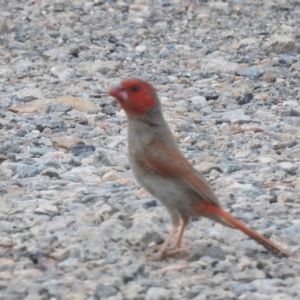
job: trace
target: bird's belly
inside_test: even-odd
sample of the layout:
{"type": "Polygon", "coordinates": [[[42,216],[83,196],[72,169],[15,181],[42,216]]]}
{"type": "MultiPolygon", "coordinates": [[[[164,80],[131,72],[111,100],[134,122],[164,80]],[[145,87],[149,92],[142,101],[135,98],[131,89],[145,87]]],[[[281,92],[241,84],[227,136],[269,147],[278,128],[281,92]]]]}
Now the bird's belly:
{"type": "Polygon", "coordinates": [[[132,163],[132,168],[136,178],[140,185],[144,187],[150,194],[160,201],[163,205],[177,209],[180,213],[185,215],[192,216],[196,215],[193,205],[200,201],[201,201],[200,196],[181,179],[179,178],[171,178],[165,177],[136,165],[132,163]]]}

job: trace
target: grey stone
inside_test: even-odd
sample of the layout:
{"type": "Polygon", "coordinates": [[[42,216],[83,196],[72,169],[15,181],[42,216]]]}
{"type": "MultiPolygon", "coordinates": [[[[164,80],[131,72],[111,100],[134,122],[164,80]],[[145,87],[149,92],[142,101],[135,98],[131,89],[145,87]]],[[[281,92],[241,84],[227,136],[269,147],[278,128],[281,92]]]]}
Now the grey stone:
{"type": "Polygon", "coordinates": [[[71,153],[72,151],[73,155],[78,156],[87,157],[94,154],[95,150],[95,146],[91,145],[76,145],[72,148],[71,153]]]}
{"type": "Polygon", "coordinates": [[[300,62],[297,62],[293,64],[290,68],[290,70],[291,72],[296,71],[300,71],[300,62]]]}
{"type": "Polygon", "coordinates": [[[34,164],[30,165],[26,164],[21,164],[17,167],[16,172],[17,174],[19,179],[25,178],[37,176],[39,174],[45,169],[48,167],[46,166],[34,164]]]}
{"type": "Polygon", "coordinates": [[[167,300],[171,299],[172,294],[171,291],[164,288],[158,287],[153,287],[149,288],[145,296],[145,300],[167,300]]]}
{"type": "Polygon", "coordinates": [[[60,81],[68,81],[76,77],[76,73],[73,69],[63,66],[58,66],[56,67],[52,67],[50,71],[53,75],[57,77],[60,81]]]}
{"type": "Polygon", "coordinates": [[[66,130],[66,126],[64,122],[59,119],[59,118],[53,116],[51,117],[41,118],[37,118],[35,121],[37,131],[38,129],[41,133],[45,128],[49,128],[54,132],[61,132],[66,130]]]}
{"type": "Polygon", "coordinates": [[[93,163],[96,167],[109,166],[122,166],[128,169],[129,167],[128,157],[123,153],[116,151],[104,148],[98,147],[95,152],[94,156],[93,163]]]}
{"type": "Polygon", "coordinates": [[[1,145],[0,146],[0,154],[7,155],[9,153],[20,153],[21,151],[21,149],[19,143],[14,141],[6,141],[1,145]]]}
{"type": "Polygon", "coordinates": [[[257,291],[257,288],[253,285],[250,283],[232,283],[228,286],[230,286],[230,290],[236,294],[236,295],[241,296],[239,295],[251,294],[257,291]]]}
{"type": "Polygon", "coordinates": [[[139,245],[145,247],[151,242],[156,242],[154,243],[159,244],[164,241],[163,240],[162,236],[156,231],[155,231],[153,227],[143,222],[136,222],[128,231],[126,237],[126,241],[131,245],[139,245]]]}
{"type": "Polygon", "coordinates": [[[135,278],[142,276],[144,276],[144,268],[145,268],[144,264],[134,264],[130,266],[125,268],[122,273],[122,279],[124,283],[127,283],[131,281],[135,280],[135,278]]]}
{"type": "Polygon", "coordinates": [[[106,298],[112,296],[118,293],[118,291],[115,287],[111,286],[108,286],[100,283],[96,288],[94,295],[95,299],[103,299],[104,296],[106,298]]]}
{"type": "Polygon", "coordinates": [[[291,37],[287,35],[283,35],[275,34],[267,41],[265,45],[266,49],[270,52],[280,53],[284,53],[293,52],[295,48],[296,44],[294,39],[291,37]]]}
{"type": "Polygon", "coordinates": [[[242,71],[241,70],[241,75],[244,77],[252,78],[257,79],[264,75],[264,70],[259,69],[255,68],[247,68],[242,71]]]}
{"type": "Polygon", "coordinates": [[[51,104],[47,109],[47,112],[50,113],[55,112],[59,112],[66,113],[72,110],[73,108],[72,106],[63,104],[61,103],[55,103],[51,104]]]}

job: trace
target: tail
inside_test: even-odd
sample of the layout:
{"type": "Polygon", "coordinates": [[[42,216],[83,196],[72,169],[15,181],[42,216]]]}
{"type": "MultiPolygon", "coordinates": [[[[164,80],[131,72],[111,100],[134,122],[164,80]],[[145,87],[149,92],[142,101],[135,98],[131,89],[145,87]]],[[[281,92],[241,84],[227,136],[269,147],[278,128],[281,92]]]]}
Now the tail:
{"type": "Polygon", "coordinates": [[[255,240],[267,249],[277,254],[280,254],[286,257],[291,257],[296,256],[291,252],[284,249],[274,243],[267,238],[255,231],[246,226],[244,223],[238,220],[218,206],[203,202],[197,205],[196,210],[203,215],[227,226],[240,230],[251,238],[255,240]]]}

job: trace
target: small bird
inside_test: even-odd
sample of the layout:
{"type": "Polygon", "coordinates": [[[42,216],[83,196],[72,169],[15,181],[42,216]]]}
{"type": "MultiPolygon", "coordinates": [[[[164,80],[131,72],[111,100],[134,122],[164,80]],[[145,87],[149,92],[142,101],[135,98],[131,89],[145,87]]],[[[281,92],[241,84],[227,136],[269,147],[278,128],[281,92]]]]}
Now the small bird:
{"type": "Polygon", "coordinates": [[[280,247],[262,235],[249,228],[243,223],[221,208],[220,204],[213,190],[202,174],[193,168],[192,164],[187,160],[179,149],[168,125],[163,116],[160,102],[155,90],[151,84],[138,79],[130,79],[123,81],[119,86],[113,87],[108,94],[116,98],[128,117],[128,148],[130,165],[137,180],[144,188],[164,205],[170,215],[172,226],[168,236],[158,252],[158,257],[167,256],[171,241],[181,223],[181,227],[175,247],[179,250],[183,235],[190,218],[199,217],[205,217],[229,227],[240,230],[269,250],[287,257],[294,256],[291,252],[280,247]]]}

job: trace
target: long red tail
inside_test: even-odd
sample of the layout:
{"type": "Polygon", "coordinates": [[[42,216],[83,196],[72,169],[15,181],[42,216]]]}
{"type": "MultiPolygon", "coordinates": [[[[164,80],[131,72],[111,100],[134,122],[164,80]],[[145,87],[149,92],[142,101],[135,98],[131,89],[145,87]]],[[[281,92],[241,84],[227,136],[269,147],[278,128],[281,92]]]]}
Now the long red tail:
{"type": "Polygon", "coordinates": [[[272,251],[278,254],[281,254],[287,257],[291,257],[295,255],[291,252],[282,248],[271,241],[267,238],[255,231],[246,226],[244,223],[238,220],[218,206],[207,203],[201,203],[196,207],[197,211],[203,215],[218,221],[223,224],[240,230],[251,238],[255,240],[267,249],[272,251]]]}

